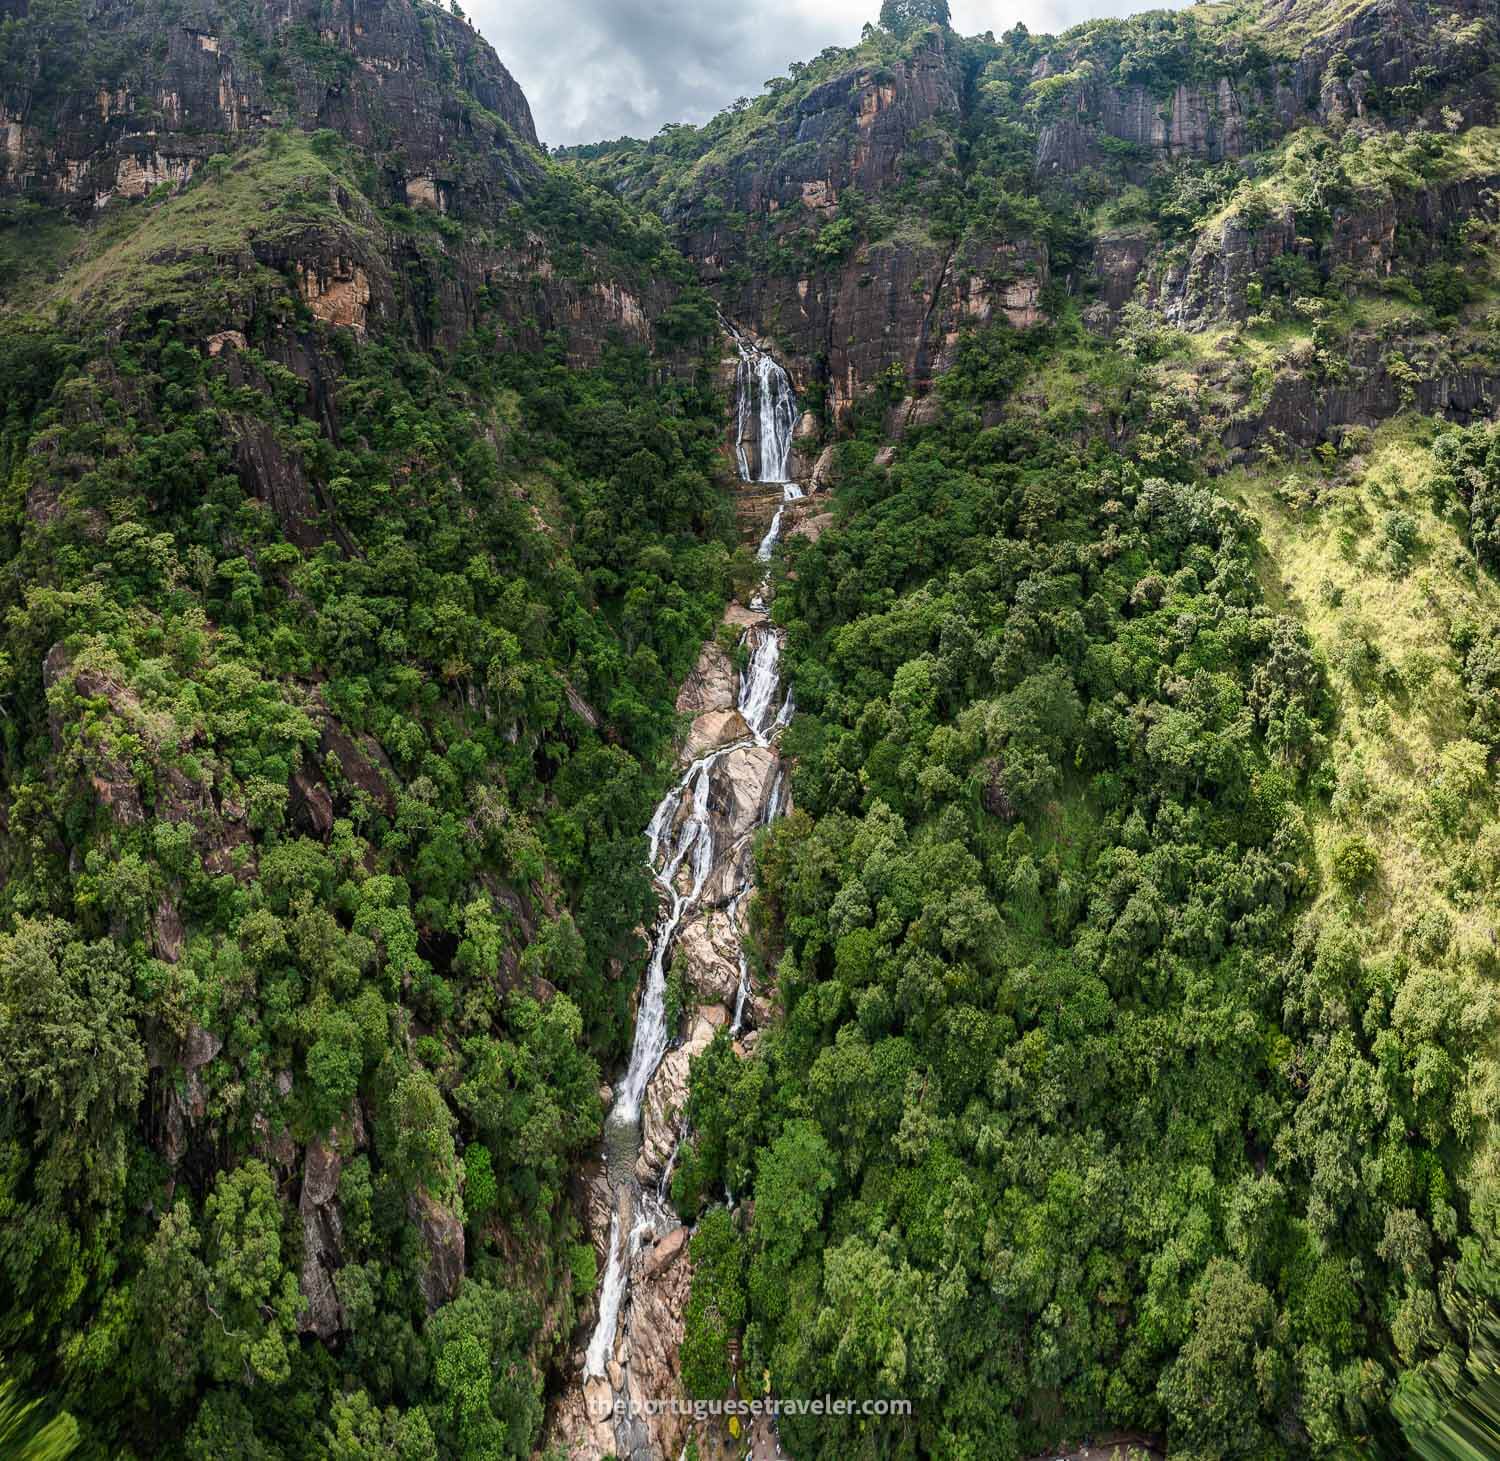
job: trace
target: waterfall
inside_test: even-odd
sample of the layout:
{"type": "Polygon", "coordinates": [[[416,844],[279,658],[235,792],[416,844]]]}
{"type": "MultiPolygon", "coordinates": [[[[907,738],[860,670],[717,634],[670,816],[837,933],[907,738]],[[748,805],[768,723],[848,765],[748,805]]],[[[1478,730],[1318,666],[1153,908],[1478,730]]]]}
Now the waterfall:
{"type": "MultiPolygon", "coordinates": [[[[725,759],[751,747],[770,747],[793,716],[794,702],[789,689],[780,700],[782,636],[769,621],[770,563],[780,539],[788,505],[803,498],[801,487],[787,481],[798,406],[790,380],[780,364],[727,325],[741,357],[737,377],[737,436],[741,480],[782,484],[782,500],[756,553],[765,570],[749,608],[763,617],[747,629],[742,643],[750,652],[736,700],[750,736],[694,760],[659,804],[646,831],[648,865],[665,898],[641,992],[629,1065],[619,1082],[606,1125],[606,1158],[614,1203],[606,1267],[600,1289],[598,1321],[586,1351],[586,1377],[605,1377],[629,1290],[630,1267],[647,1233],[675,1221],[665,1205],[675,1150],[655,1191],[642,1191],[634,1170],[642,1139],[641,1116],[647,1090],[671,1042],[664,1003],[667,975],[676,938],[686,919],[696,911],[718,859],[734,854],[734,849],[716,846],[710,803],[714,770],[725,759]],[[756,471],[752,471],[746,442],[757,444],[756,471]]],[[[738,937],[739,911],[751,888],[746,874],[728,904],[729,923],[735,937],[739,974],[731,1034],[741,1035],[751,995],[749,963],[738,937]]],[[[785,803],[785,772],[778,766],[764,815],[766,824],[778,817],[785,803]]]]}
{"type": "Polygon", "coordinates": [[[788,483],[791,476],[790,459],[798,416],[796,394],[786,370],[769,354],[729,327],[740,358],[737,374],[737,449],[741,480],[762,483],[788,483]],[[757,452],[757,469],[752,471],[746,443],[754,441],[757,452]]]}

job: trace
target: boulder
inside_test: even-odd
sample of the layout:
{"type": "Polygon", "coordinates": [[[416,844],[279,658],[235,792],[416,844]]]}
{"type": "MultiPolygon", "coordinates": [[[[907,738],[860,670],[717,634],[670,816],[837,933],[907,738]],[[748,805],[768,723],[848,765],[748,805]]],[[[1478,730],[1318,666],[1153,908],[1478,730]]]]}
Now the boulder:
{"type": "Polygon", "coordinates": [[[733,711],[737,702],[737,673],[725,652],[713,640],[704,644],[694,668],[683,683],[676,704],[678,714],[700,716],[709,712],[733,711]]]}
{"type": "Polygon", "coordinates": [[[710,711],[700,715],[694,720],[682,753],[685,760],[693,761],[713,751],[751,737],[751,729],[737,708],[723,711],[710,711]]]}

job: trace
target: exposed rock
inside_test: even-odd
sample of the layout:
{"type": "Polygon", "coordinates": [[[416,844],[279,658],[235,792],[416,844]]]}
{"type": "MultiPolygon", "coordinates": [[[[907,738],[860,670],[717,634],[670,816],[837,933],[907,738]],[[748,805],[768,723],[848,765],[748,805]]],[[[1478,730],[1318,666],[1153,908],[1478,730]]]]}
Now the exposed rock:
{"type": "Polygon", "coordinates": [[[407,1201],[408,1216],[418,1225],[428,1257],[419,1278],[419,1283],[430,1314],[454,1297],[465,1272],[465,1237],[463,1225],[455,1214],[424,1192],[409,1194],[407,1201]]]}
{"type": "Polygon", "coordinates": [[[810,485],[814,491],[826,491],[833,485],[834,473],[837,457],[837,446],[831,444],[820,453],[811,474],[810,485]]]}
{"type": "Polygon", "coordinates": [[[710,640],[704,644],[695,667],[684,682],[677,699],[676,709],[679,714],[692,715],[733,710],[736,704],[737,688],[737,675],[729,658],[716,642],[710,640]]]}
{"type": "Polygon", "coordinates": [[[153,954],[165,962],[174,964],[180,961],[185,946],[185,930],[174,900],[164,893],[158,900],[151,919],[153,954]]]}
{"type": "Polygon", "coordinates": [[[674,961],[682,961],[693,991],[701,1001],[733,1007],[740,982],[739,959],[739,939],[726,910],[709,908],[686,921],[679,932],[674,952],[674,961]]]}
{"type": "Polygon", "coordinates": [[[254,1152],[269,1165],[289,1174],[296,1160],[297,1146],[289,1130],[283,1125],[279,1124],[273,1128],[271,1119],[265,1112],[258,1112],[250,1119],[254,1152]]]}
{"type": "Polygon", "coordinates": [[[332,798],[327,788],[305,770],[297,770],[290,779],[291,808],[294,821],[319,837],[327,835],[332,829],[335,818],[332,798]]]}
{"type": "Polygon", "coordinates": [[[218,1056],[224,1044],[219,1036],[197,1025],[192,1025],[182,1043],[176,1062],[184,1075],[180,1085],[174,1082],[166,1091],[163,1155],[169,1164],[175,1167],[187,1150],[189,1128],[207,1115],[207,1097],[200,1072],[218,1056]]]}
{"type": "Polygon", "coordinates": [[[332,1278],[340,1262],[339,1244],[342,1231],[341,1215],[336,1196],[343,1161],[334,1142],[315,1138],[306,1149],[299,1209],[303,1231],[303,1257],[299,1282],[300,1293],[309,1301],[298,1321],[299,1332],[310,1332],[326,1342],[336,1336],[343,1324],[343,1315],[332,1278]]]}
{"type": "MultiPolygon", "coordinates": [[[[680,1357],[686,1308],[691,1289],[692,1267],[690,1259],[680,1249],[676,1259],[653,1270],[651,1252],[638,1255],[632,1274],[631,1357],[627,1395],[642,1415],[647,1402],[682,1396],[680,1357]]],[[[642,1419],[648,1438],[647,1456],[674,1457],[681,1455],[689,1437],[690,1419],[681,1415],[659,1414],[642,1419]]]]}
{"type": "Polygon", "coordinates": [[[686,760],[694,760],[712,751],[750,738],[752,731],[737,708],[719,711],[710,711],[698,716],[692,723],[682,754],[686,760]]]}
{"type": "Polygon", "coordinates": [[[236,419],[238,438],[235,454],[241,484],[247,494],[268,504],[289,541],[304,549],[314,549],[323,543],[327,536],[320,524],[315,494],[299,460],[282,445],[272,424],[243,414],[236,419]]]}
{"type": "Polygon", "coordinates": [[[686,1102],[691,1061],[709,1046],[719,1025],[701,1011],[694,1018],[690,1033],[684,1043],[666,1054],[648,1086],[642,1106],[642,1145],[635,1169],[644,1185],[664,1169],[676,1144],[681,1113],[686,1102]]]}
{"type": "Polygon", "coordinates": [[[466,94],[501,125],[489,128],[473,117],[458,124],[478,144],[458,191],[476,206],[493,202],[536,166],[525,150],[538,142],[529,106],[514,80],[467,24],[448,13],[397,0],[375,7],[321,9],[310,0],[291,0],[276,10],[251,8],[230,27],[206,31],[202,22],[153,26],[153,16],[126,5],[99,5],[88,20],[101,42],[123,57],[120,84],[106,91],[61,88],[54,114],[68,123],[60,146],[35,145],[51,135],[52,117],[33,106],[24,126],[0,117],[0,180],[48,201],[78,201],[92,208],[117,197],[140,197],[163,183],[180,184],[205,157],[230,150],[241,134],[267,131],[285,108],[291,125],[306,132],[329,126],[363,147],[399,145],[408,177],[427,182],[436,196],[451,189],[442,179],[453,167],[451,95],[466,94]],[[300,29],[341,48],[353,62],[332,89],[316,63],[285,42],[285,32],[300,29]],[[438,86],[428,56],[443,54],[454,72],[438,86]],[[275,53],[280,64],[273,79],[260,58],[275,53]]]}
{"type": "Polygon", "coordinates": [[[714,765],[710,778],[709,809],[714,818],[717,846],[732,846],[754,831],[763,818],[779,761],[776,751],[768,747],[746,746],[730,751],[714,765]]]}
{"type": "Polygon", "coordinates": [[[796,523],[788,533],[788,538],[805,539],[815,544],[832,525],[834,519],[831,511],[804,516],[796,523]]]}
{"type": "Polygon", "coordinates": [[[343,776],[357,790],[367,795],[375,806],[390,817],[396,812],[396,797],[382,772],[393,774],[383,751],[369,736],[362,736],[356,742],[325,709],[314,714],[320,731],[319,752],[324,758],[335,757],[343,776]]]}
{"type": "Polygon", "coordinates": [[[569,706],[590,730],[598,730],[602,722],[598,713],[570,682],[564,682],[565,695],[569,706]]]}
{"type": "Polygon", "coordinates": [[[1112,315],[1116,315],[1133,296],[1155,241],[1148,236],[1137,234],[1114,234],[1102,237],[1096,242],[1093,260],[1093,274],[1101,299],[1112,315]]]}
{"type": "Polygon", "coordinates": [[[643,1267],[643,1280],[648,1283],[656,1280],[687,1253],[689,1234],[687,1227],[679,1227],[666,1235],[648,1250],[643,1267]]]}
{"type": "Polygon", "coordinates": [[[192,1075],[215,1059],[224,1046],[221,1037],[197,1025],[192,1025],[185,1039],[179,1062],[183,1070],[192,1075]]]}
{"type": "Polygon", "coordinates": [[[372,295],[368,273],[360,264],[340,257],[329,266],[316,263],[300,264],[296,273],[299,292],[316,318],[331,326],[351,328],[361,339],[365,335],[372,295]]]}

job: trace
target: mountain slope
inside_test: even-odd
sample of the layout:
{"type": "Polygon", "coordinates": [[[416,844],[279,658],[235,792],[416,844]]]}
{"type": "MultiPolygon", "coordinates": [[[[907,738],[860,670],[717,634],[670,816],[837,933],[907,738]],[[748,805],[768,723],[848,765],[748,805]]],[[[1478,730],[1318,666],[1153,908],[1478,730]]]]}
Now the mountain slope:
{"type": "Polygon", "coordinates": [[[912,1415],[783,1416],[778,1436],[794,1456],[1021,1456],[1093,1435],[1186,1457],[1434,1454],[1484,1424],[1495,1290],[1494,1077],[1498,399],[1496,17],[1480,3],[1202,6],[1040,36],[956,37],[938,0],[916,0],[706,125],[548,156],[506,68],[464,22],[421,1],[196,5],[0,1],[0,1209],[0,1340],[7,1379],[71,1412],[87,1455],[521,1457],[542,1447],[731,1454],[742,1436],[714,1418],[588,1425],[583,1370],[611,1228],[595,1161],[660,899],[640,852],[693,712],[732,706],[750,648],[785,647],[792,784],[692,813],[750,833],[763,803],[789,812],[757,839],[746,1029],[732,1039],[716,906],[677,953],[662,1006],[675,1047],[645,1104],[664,1206],[632,1280],[629,1383],[694,1397],[912,1401],[912,1415]],[[753,338],[788,366],[802,407],[769,630],[753,557],[779,483],[729,491],[753,338]]]}
{"type": "Polygon", "coordinates": [[[469,28],[425,5],[356,11],[33,6],[0,33],[7,127],[0,366],[5,639],[0,655],[0,1042],[5,1070],[3,1340],[8,1372],[74,1411],[88,1447],[107,1455],[528,1454],[540,1426],[544,1376],[594,1282],[567,1193],[571,1164],[598,1141],[600,1069],[623,1047],[652,893],[634,847],[666,772],[675,690],[724,600],[733,538],[720,476],[715,314],[654,225],[552,166],[536,148],[524,97],[469,28]],[[473,1364],[495,1376],[474,1394],[473,1364]]]}

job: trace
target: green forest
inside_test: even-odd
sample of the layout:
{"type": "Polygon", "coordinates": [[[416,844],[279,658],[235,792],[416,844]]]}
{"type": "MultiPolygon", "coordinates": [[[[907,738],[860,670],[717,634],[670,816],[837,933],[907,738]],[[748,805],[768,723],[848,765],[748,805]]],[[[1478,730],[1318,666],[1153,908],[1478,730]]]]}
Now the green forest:
{"type": "MultiPolygon", "coordinates": [[[[831,48],[702,125],[548,152],[509,73],[453,6],[211,0],[204,6],[0,0],[0,1454],[28,1459],[604,1461],[568,1420],[609,1248],[589,1195],[664,900],[644,840],[693,729],[679,697],[712,646],[748,674],[733,609],[752,602],[768,509],[733,469],[743,398],[731,319],[786,365],[798,393],[798,497],[768,573],[796,713],[776,744],[792,809],[754,835],[744,954],[765,1017],[749,1039],[726,1019],[693,1058],[662,1198],[687,1233],[670,1373],[688,1401],[835,1396],[912,1402],[908,1418],[782,1416],[778,1443],[797,1461],[1030,1461],[1088,1441],[1171,1461],[1500,1457],[1500,1079],[1500,423],[1500,24],[1484,3],[1214,3],[1038,34],[955,36],[946,0],[888,0],[851,48],[831,48]]],[[[679,962],[666,992],[675,1041],[713,1004],[679,962]]],[[[741,1430],[708,1419],[684,1436],[687,1461],[745,1455],[741,1430]]]]}

